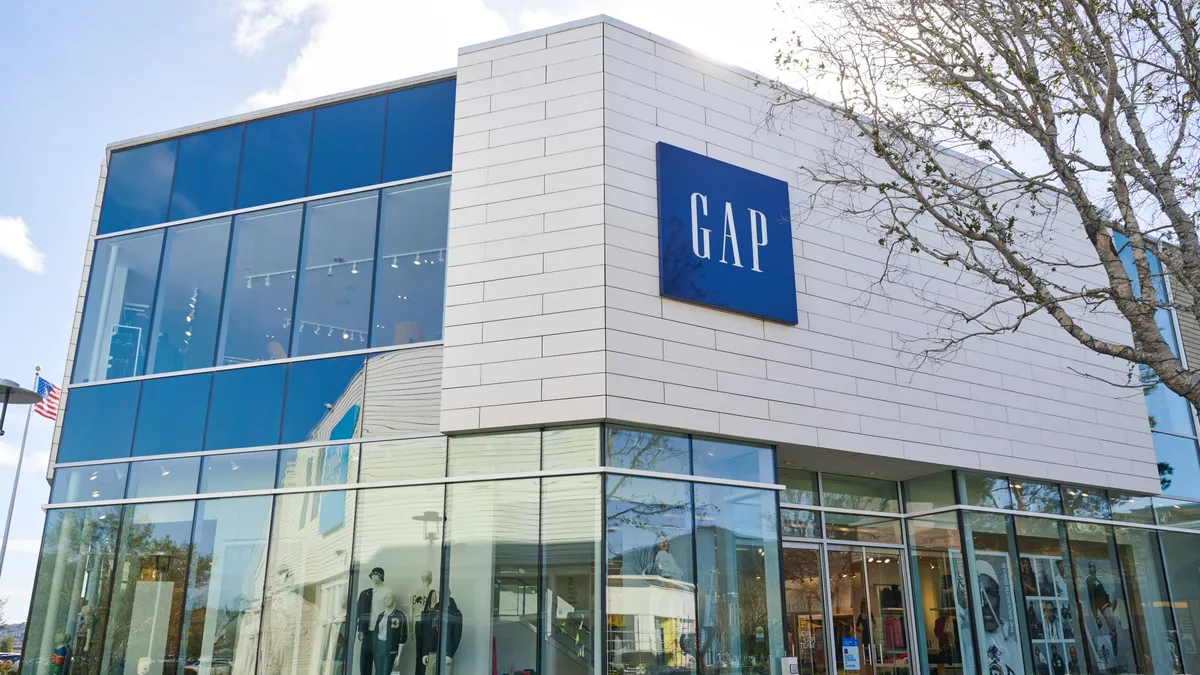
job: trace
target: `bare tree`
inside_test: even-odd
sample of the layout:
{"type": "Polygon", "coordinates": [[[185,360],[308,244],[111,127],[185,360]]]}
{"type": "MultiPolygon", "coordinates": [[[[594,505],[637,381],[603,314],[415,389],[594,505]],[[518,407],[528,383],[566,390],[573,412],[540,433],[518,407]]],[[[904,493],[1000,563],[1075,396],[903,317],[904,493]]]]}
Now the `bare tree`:
{"type": "Polygon", "coordinates": [[[1200,320],[1200,247],[1195,224],[1200,157],[1195,116],[1200,80],[1197,0],[814,0],[804,15],[825,17],[779,39],[778,66],[805,79],[806,87],[832,93],[833,105],[776,83],[777,117],[818,110],[846,133],[804,169],[819,187],[817,195],[840,213],[867,223],[889,254],[882,282],[903,282],[915,265],[944,264],[980,290],[977,303],[954,302],[918,283],[909,283],[930,307],[945,312],[944,328],[921,353],[936,358],[974,338],[1016,332],[1033,315],[1043,314],[1087,349],[1128,362],[1134,386],[1162,386],[1200,405],[1200,367],[1186,368],[1155,321],[1170,303],[1162,291],[1166,277],[1192,301],[1174,305],[1182,322],[1200,320]],[[1129,333],[1111,330],[1112,315],[1129,333]]]}

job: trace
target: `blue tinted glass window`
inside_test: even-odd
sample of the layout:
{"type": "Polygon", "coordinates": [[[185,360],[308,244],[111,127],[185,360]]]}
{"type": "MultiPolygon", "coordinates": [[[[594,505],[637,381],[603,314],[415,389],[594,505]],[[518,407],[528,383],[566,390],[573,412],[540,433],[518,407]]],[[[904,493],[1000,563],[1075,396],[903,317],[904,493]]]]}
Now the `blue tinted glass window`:
{"type": "Polygon", "coordinates": [[[222,371],[214,374],[205,439],[205,450],[273,445],[279,442],[284,386],[288,368],[282,364],[277,366],[247,368],[222,371]]]}
{"type": "Polygon", "coordinates": [[[380,225],[373,331],[371,346],[384,346],[442,339],[445,275],[445,260],[449,207],[450,179],[401,186],[384,191],[380,225]]]}
{"type": "Polygon", "coordinates": [[[147,373],[162,373],[209,367],[213,364],[229,240],[231,218],[224,218],[168,228],[154,316],[153,342],[150,347],[147,373]]]}
{"type": "Polygon", "coordinates": [[[216,455],[204,458],[201,469],[200,493],[212,493],[267,489],[274,487],[278,452],[274,451],[216,455]]]}
{"type": "Polygon", "coordinates": [[[144,371],[151,326],[151,309],[153,304],[163,240],[163,229],[149,232],[97,241],[89,280],[72,381],[77,383],[136,376],[144,371]]]}
{"type": "Polygon", "coordinates": [[[256,121],[246,124],[237,194],[237,208],[243,208],[304,197],[313,114],[310,110],[256,121]]]}
{"type": "Polygon", "coordinates": [[[281,451],[278,470],[277,487],[305,487],[344,484],[357,479],[360,448],[358,444],[345,444],[337,446],[301,448],[281,451]]]}
{"type": "Polygon", "coordinates": [[[234,200],[244,125],[236,125],[186,137],[180,140],[171,198],[170,220],[181,220],[231,210],[234,206],[234,200]]]}
{"type": "Polygon", "coordinates": [[[774,453],[770,447],[732,443],[710,439],[694,438],[692,450],[693,458],[693,471],[694,475],[745,481],[769,483],[774,482],[774,453]]]}
{"type": "Polygon", "coordinates": [[[1197,442],[1193,439],[1161,433],[1152,433],[1163,493],[1167,495],[1191,498],[1200,498],[1200,457],[1197,450],[1197,442]]]}
{"type": "Polygon", "coordinates": [[[171,186],[175,163],[178,141],[171,140],[112,153],[109,162],[104,198],[98,228],[98,234],[105,234],[162,223],[167,220],[171,186]]]}
{"type": "Polygon", "coordinates": [[[50,497],[50,503],[64,503],[120,499],[124,496],[128,464],[120,463],[55,469],[53,483],[50,497]]]}
{"type": "Polygon", "coordinates": [[[300,356],[354,350],[366,347],[369,326],[378,198],[378,192],[372,192],[316,202],[307,206],[302,248],[302,261],[293,327],[292,356],[300,356]]]}
{"type": "Polygon", "coordinates": [[[359,414],[363,398],[365,358],[360,355],[340,358],[298,362],[291,365],[288,378],[282,438],[281,443],[295,443],[310,440],[338,440],[352,438],[357,434],[359,414]]]}
{"type": "Polygon", "coordinates": [[[312,151],[307,192],[310,196],[379,183],[383,145],[385,96],[377,96],[316,109],[312,140],[312,151]]]}
{"type": "Polygon", "coordinates": [[[131,465],[126,498],[142,498],[194,494],[197,489],[200,461],[200,457],[190,457],[177,459],[134,462],[131,465]]]}
{"type": "Polygon", "coordinates": [[[56,461],[60,463],[78,462],[130,456],[141,382],[128,382],[109,385],[70,389],[66,399],[66,406],[56,461]]]}
{"type": "Polygon", "coordinates": [[[208,373],[187,376],[151,379],[144,381],[133,446],[133,456],[144,456],[198,451],[202,449],[212,375],[208,373]]]}
{"type": "Polygon", "coordinates": [[[217,361],[217,365],[229,365],[257,361],[287,358],[289,350],[296,267],[303,216],[303,206],[295,206],[241,215],[235,219],[217,361]]]}
{"type": "Polygon", "coordinates": [[[454,79],[442,82],[398,91],[388,94],[387,123],[383,183],[434,173],[449,171],[451,167],[456,86],[454,79]]]}

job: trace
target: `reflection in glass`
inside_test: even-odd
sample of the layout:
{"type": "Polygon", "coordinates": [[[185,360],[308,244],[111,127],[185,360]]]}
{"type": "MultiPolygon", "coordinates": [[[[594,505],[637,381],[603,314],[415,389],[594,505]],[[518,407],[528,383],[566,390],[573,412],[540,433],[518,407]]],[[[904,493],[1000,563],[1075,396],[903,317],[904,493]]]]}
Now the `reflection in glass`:
{"type": "Polygon", "coordinates": [[[168,228],[154,316],[153,341],[150,347],[147,373],[162,373],[209,367],[213,364],[230,232],[231,218],[216,219],[168,228]]]}
{"type": "Polygon", "coordinates": [[[621,476],[607,476],[606,483],[607,644],[609,672],[618,675],[635,675],[656,669],[661,672],[696,673],[696,588],[692,569],[693,533],[691,485],[687,483],[621,476]]]}
{"type": "Polygon", "coordinates": [[[50,495],[50,503],[67,503],[100,500],[120,499],[124,496],[128,465],[124,463],[66,468],[55,468],[53,483],[50,495]]]}
{"type": "Polygon", "coordinates": [[[1187,673],[1200,672],[1200,573],[1200,535],[1195,535],[1165,531],[1158,533],[1162,547],[1170,593],[1178,630],[1178,645],[1184,666],[1181,671],[1187,673]]]}
{"type": "Polygon", "coordinates": [[[276,474],[277,452],[273,451],[215,455],[204,457],[200,477],[200,493],[217,493],[269,489],[275,486],[276,474]]]}
{"type": "Polygon", "coordinates": [[[303,214],[301,205],[240,215],[235,218],[230,252],[222,322],[216,364],[225,365],[286,358],[289,353],[296,268],[303,214]]]}
{"type": "Polygon", "coordinates": [[[614,426],[606,426],[606,462],[608,466],[686,475],[691,473],[691,460],[689,442],[686,436],[614,426]]]}
{"type": "Polygon", "coordinates": [[[72,379],[72,383],[91,382],[143,375],[148,346],[151,340],[150,324],[164,231],[160,230],[96,241],[72,379]]]}
{"type": "Polygon", "coordinates": [[[1004,509],[1012,509],[1012,496],[1007,478],[959,471],[958,476],[959,498],[960,503],[965,505],[1004,509]]]}
{"type": "Polygon", "coordinates": [[[178,145],[177,138],[114,152],[109,156],[107,176],[104,185],[104,196],[97,234],[105,234],[162,223],[167,219],[171,187],[178,145]]]}
{"type": "Polygon", "coordinates": [[[551,428],[542,431],[541,466],[543,470],[582,468],[597,467],[600,461],[600,430],[598,426],[590,426],[551,428]]]}
{"type": "Polygon", "coordinates": [[[359,480],[364,483],[444,477],[446,473],[446,459],[447,437],[440,436],[368,443],[362,444],[361,470],[359,480]]]}
{"type": "Polygon", "coordinates": [[[375,436],[407,434],[438,431],[440,420],[442,353],[440,346],[423,349],[404,350],[372,355],[368,358],[362,436],[375,436]]]}
{"type": "Polygon", "coordinates": [[[698,626],[698,668],[699,672],[768,673],[783,654],[783,618],[780,604],[779,549],[774,495],[766,491],[698,483],[694,485],[695,501],[695,541],[697,566],[698,626]]]}
{"type": "Polygon", "coordinates": [[[1167,589],[1158,537],[1155,531],[1116,526],[1112,529],[1132,622],[1135,651],[1140,673],[1185,673],[1178,647],[1178,635],[1167,589]]]}
{"type": "Polygon", "coordinates": [[[181,672],[218,673],[253,673],[262,611],[262,596],[272,501],[269,495],[243,498],[200,501],[197,507],[192,540],[194,549],[188,577],[188,592],[184,606],[180,652],[186,665],[181,672]]]}
{"type": "Polygon", "coordinates": [[[1084,651],[1093,673],[1137,672],[1128,612],[1119,564],[1110,541],[1112,527],[1067,521],[1066,526],[1070,542],[1070,549],[1079,602],[1079,617],[1086,640],[1086,650],[1083,642],[1077,642],[1078,648],[1084,651]]]}
{"type": "Polygon", "coordinates": [[[310,110],[253,121],[246,125],[237,193],[237,208],[244,208],[304,197],[305,192],[313,114],[310,110]]]}
{"type": "Polygon", "coordinates": [[[818,505],[817,472],[785,468],[777,468],[777,480],[787,488],[780,493],[780,501],[787,504],[800,505],[818,505]]]}
{"type": "Polygon", "coordinates": [[[972,674],[976,672],[974,631],[971,622],[957,513],[944,513],[907,520],[910,536],[910,559],[914,593],[913,614],[918,634],[917,644],[926,647],[919,653],[922,672],[934,674],[947,671],[972,674]]]}
{"type": "Polygon", "coordinates": [[[1176,500],[1155,497],[1153,501],[1157,522],[1160,526],[1193,529],[1200,529],[1200,502],[1176,500]]]}
{"type": "Polygon", "coordinates": [[[774,453],[771,447],[758,445],[742,444],[696,437],[693,440],[693,474],[730,480],[739,480],[752,482],[773,483],[775,479],[774,462],[774,453]]]}
{"type": "MultiPolygon", "coordinates": [[[[600,594],[601,552],[601,487],[599,475],[542,479],[542,544],[543,588],[542,662],[536,672],[549,673],[576,673],[583,675],[602,672],[599,664],[600,634],[597,623],[600,594]]],[[[598,429],[592,427],[594,449],[598,450],[598,429]]]]}
{"type": "Polygon", "coordinates": [[[198,456],[165,460],[152,460],[131,463],[128,485],[126,493],[127,498],[145,498],[195,494],[198,485],[200,461],[198,456]]]}
{"type": "Polygon", "coordinates": [[[1109,501],[1112,512],[1113,521],[1154,525],[1156,523],[1152,499],[1148,497],[1109,492],[1109,501]]]}
{"type": "Polygon", "coordinates": [[[866,515],[826,512],[824,516],[827,538],[870,543],[902,543],[901,534],[901,521],[898,519],[866,515]]]}
{"type": "MultiPolygon", "coordinates": [[[[974,603],[974,618],[976,647],[985,671],[1006,674],[1025,675],[1026,671],[1022,648],[1022,633],[1017,612],[1017,599],[1015,587],[1017,573],[1011,556],[1007,517],[995,514],[966,512],[962,514],[965,535],[970,589],[974,603]]],[[[1004,485],[1007,492],[1007,480],[1004,485]]]]}
{"type": "Polygon", "coordinates": [[[284,387],[287,370],[285,365],[235,369],[214,373],[205,438],[205,449],[210,450],[271,445],[279,443],[284,387]]]}
{"type": "Polygon", "coordinates": [[[382,346],[438,340],[442,339],[445,275],[445,262],[449,208],[450,180],[445,179],[399,186],[384,191],[376,265],[379,276],[376,283],[374,317],[371,346],[382,346]]]}
{"type": "Polygon", "coordinates": [[[823,573],[820,552],[815,549],[802,549],[784,548],[783,577],[786,607],[786,623],[785,628],[787,653],[798,660],[798,675],[823,675],[827,674],[825,643],[824,595],[822,589],[823,573]]]}
{"type": "Polygon", "coordinates": [[[57,657],[69,652],[71,656],[71,673],[78,675],[95,675],[99,672],[101,651],[108,613],[109,594],[121,512],[120,507],[92,507],[49,511],[46,518],[22,655],[22,667],[26,673],[49,673],[57,657]]]}
{"type": "MultiPolygon", "coordinates": [[[[1077,612],[1075,590],[1072,580],[1078,581],[1078,566],[1074,571],[1069,566],[1067,544],[1060,521],[1037,518],[1019,517],[1014,519],[1019,559],[1019,568],[1030,653],[1036,670],[1044,664],[1052,670],[1057,667],[1069,669],[1074,661],[1079,672],[1086,670],[1084,660],[1080,656],[1085,650],[1084,636],[1091,637],[1087,626],[1089,619],[1086,613],[1077,612]]],[[[1073,539],[1071,554],[1075,552],[1073,539]]]]}
{"type": "Polygon", "coordinates": [[[1062,498],[1058,483],[1047,483],[1018,479],[1013,479],[1010,485],[1014,499],[1014,508],[1022,511],[1053,514],[1061,514],[1063,510],[1062,498]]]}
{"type": "Polygon", "coordinates": [[[197,451],[202,450],[210,392],[211,375],[207,372],[193,375],[148,379],[142,383],[142,394],[138,410],[133,445],[133,456],[145,456],[197,451]]]}
{"type": "Polygon", "coordinates": [[[1062,492],[1065,515],[1087,518],[1102,519],[1111,519],[1113,514],[1107,491],[1100,489],[1081,486],[1063,485],[1062,492]]]}
{"type": "Polygon", "coordinates": [[[831,507],[881,512],[900,513],[899,503],[898,486],[896,482],[878,479],[848,476],[826,473],[822,473],[821,480],[823,493],[822,504],[831,507]]]}
{"type": "Polygon", "coordinates": [[[367,345],[374,261],[378,192],[368,192],[306,204],[299,284],[293,328],[292,357],[363,349],[367,345]]]}
{"type": "Polygon", "coordinates": [[[399,90],[388,94],[387,111],[387,125],[383,181],[387,182],[451,170],[456,81],[452,79],[436,83],[399,90]]]}
{"type": "Polygon", "coordinates": [[[835,662],[839,673],[863,672],[876,675],[894,674],[903,675],[910,672],[910,657],[904,620],[907,601],[901,567],[900,551],[889,549],[832,549],[828,550],[833,642],[840,647],[835,653],[835,662]],[[845,659],[845,652],[854,650],[857,645],[858,668],[845,659]]]}
{"type": "Polygon", "coordinates": [[[385,97],[380,96],[349,101],[316,109],[312,135],[312,148],[307,190],[309,196],[380,183],[383,149],[385,97]]]}
{"type": "Polygon", "coordinates": [[[1157,432],[1151,434],[1159,466],[1160,482],[1163,494],[1195,499],[1200,497],[1200,458],[1198,458],[1197,443],[1195,439],[1157,432]]]}
{"type": "Polygon", "coordinates": [[[912,479],[903,483],[903,487],[906,512],[910,513],[952,506],[956,504],[952,472],[947,471],[928,476],[912,479]]]}
{"type": "MultiPolygon", "coordinates": [[[[276,486],[282,488],[308,487],[347,484],[355,481],[358,474],[360,446],[356,444],[323,447],[312,447],[284,450],[280,451],[276,486]]],[[[319,495],[313,495],[314,502],[313,509],[315,514],[319,495]]]]}
{"type": "Polygon", "coordinates": [[[352,490],[319,493],[278,495],[275,499],[267,567],[258,663],[262,675],[342,675],[348,659],[349,583],[353,529],[347,519],[354,513],[356,493],[352,490]]]}
{"type": "Polygon", "coordinates": [[[460,673],[489,673],[493,663],[504,664],[508,672],[537,669],[539,593],[539,479],[520,480],[454,484],[447,486],[446,554],[448,558],[445,592],[433,609],[442,626],[424,651],[428,658],[437,659],[433,646],[440,646],[442,656],[460,673]]]}
{"type": "Polygon", "coordinates": [[[534,431],[462,435],[450,438],[448,475],[455,476],[528,472],[540,470],[540,431],[534,431]]]}
{"type": "Polygon", "coordinates": [[[233,209],[244,125],[234,125],[184,137],[180,141],[171,197],[170,220],[179,220],[207,215],[233,209]]]}
{"type": "Polygon", "coordinates": [[[192,546],[191,538],[195,501],[127,505],[124,510],[103,660],[100,671],[104,675],[160,674],[173,675],[185,665],[179,657],[184,592],[192,546]]]}
{"type": "Polygon", "coordinates": [[[348,657],[352,674],[386,675],[394,670],[401,673],[424,673],[422,646],[436,630],[432,610],[437,606],[442,566],[441,561],[443,527],[444,485],[360,490],[355,525],[354,561],[352,571],[353,627],[348,657]]]}
{"type": "Polygon", "coordinates": [[[822,536],[822,528],[820,512],[785,508],[780,510],[781,529],[784,537],[818,538],[822,536]]]}
{"type": "Polygon", "coordinates": [[[281,443],[297,443],[312,440],[345,440],[358,435],[361,406],[363,401],[365,360],[363,356],[349,356],[337,358],[297,362],[289,365],[281,443]]]}
{"type": "Polygon", "coordinates": [[[137,408],[141,386],[140,381],[71,389],[66,396],[62,428],[56,461],[62,463],[109,459],[130,456],[137,408]]]}

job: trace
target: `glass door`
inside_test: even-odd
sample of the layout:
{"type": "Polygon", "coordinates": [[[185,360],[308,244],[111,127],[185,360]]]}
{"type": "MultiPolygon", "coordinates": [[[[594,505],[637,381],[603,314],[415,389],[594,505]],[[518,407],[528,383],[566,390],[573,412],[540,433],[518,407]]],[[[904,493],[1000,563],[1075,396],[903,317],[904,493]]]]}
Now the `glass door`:
{"type": "Polygon", "coordinates": [[[906,611],[908,607],[905,579],[905,564],[901,549],[830,546],[828,550],[829,585],[831,609],[831,625],[836,673],[851,675],[907,675],[911,672],[906,611]]]}
{"type": "Polygon", "coordinates": [[[827,675],[824,602],[825,596],[822,583],[823,573],[823,557],[820,548],[814,544],[789,544],[784,548],[784,582],[786,606],[786,642],[788,655],[797,658],[798,675],[827,675]]]}

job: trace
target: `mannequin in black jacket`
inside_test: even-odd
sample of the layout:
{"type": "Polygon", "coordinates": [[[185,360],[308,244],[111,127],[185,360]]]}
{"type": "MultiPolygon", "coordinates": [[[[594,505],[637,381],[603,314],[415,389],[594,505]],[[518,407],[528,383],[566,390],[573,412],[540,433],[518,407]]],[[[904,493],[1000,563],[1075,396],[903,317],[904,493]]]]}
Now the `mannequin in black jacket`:
{"type": "MultiPolygon", "coordinates": [[[[372,675],[372,668],[375,662],[376,636],[374,630],[375,619],[382,609],[380,602],[386,593],[392,593],[384,584],[385,572],[381,567],[376,567],[368,574],[373,586],[362,591],[359,595],[356,607],[356,625],[357,635],[360,645],[360,675],[372,675]]],[[[385,673],[377,673],[377,675],[388,675],[385,673]]]]}
{"type": "MultiPolygon", "coordinates": [[[[425,645],[422,650],[425,654],[422,660],[426,668],[426,675],[436,672],[436,660],[442,633],[442,620],[443,608],[440,601],[431,611],[423,615],[423,623],[428,616],[432,621],[424,628],[425,645]]],[[[451,664],[462,639],[463,625],[463,617],[453,597],[448,597],[445,612],[446,616],[445,621],[446,636],[445,655],[447,665],[451,664]]]]}
{"type": "Polygon", "coordinates": [[[408,633],[408,619],[401,610],[397,608],[394,594],[389,590],[385,590],[382,595],[383,609],[372,623],[371,633],[376,641],[372,649],[375,675],[389,675],[392,671],[399,654],[400,648],[407,641],[408,633]]]}

